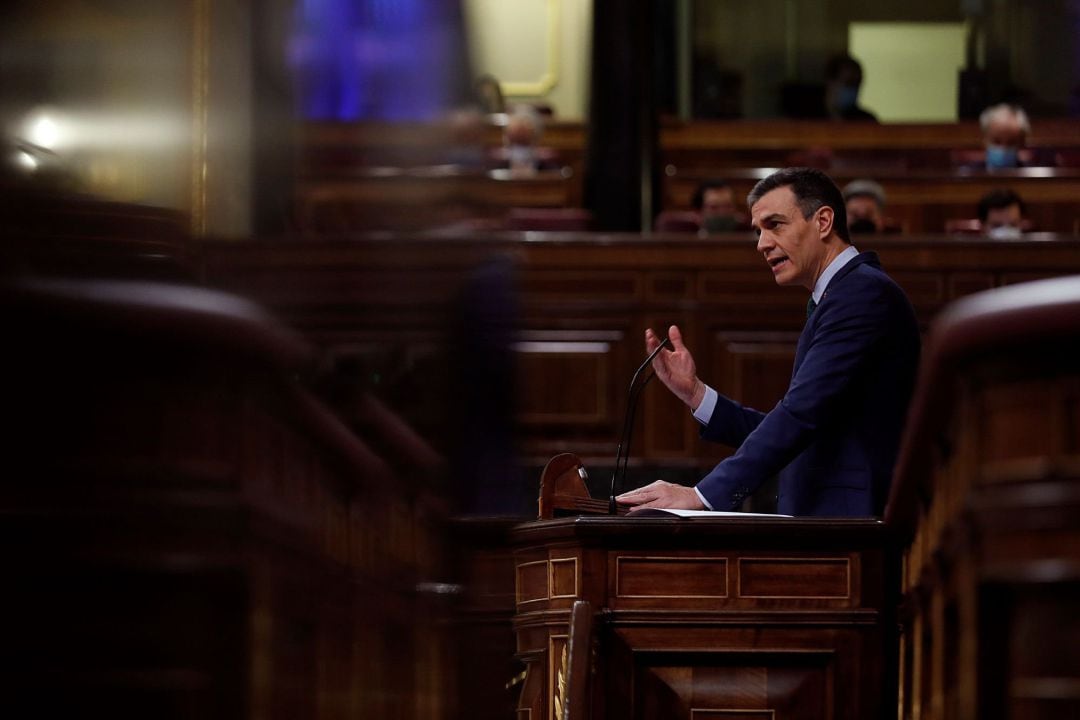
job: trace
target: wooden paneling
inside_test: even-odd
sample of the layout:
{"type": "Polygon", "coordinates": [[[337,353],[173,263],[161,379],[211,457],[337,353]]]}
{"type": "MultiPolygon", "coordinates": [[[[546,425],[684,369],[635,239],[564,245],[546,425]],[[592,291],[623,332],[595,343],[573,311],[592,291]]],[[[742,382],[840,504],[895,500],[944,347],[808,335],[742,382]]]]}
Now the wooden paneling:
{"type": "Polygon", "coordinates": [[[346,180],[326,180],[301,184],[296,191],[296,222],[302,234],[328,234],[385,229],[402,230],[435,228],[461,221],[482,218],[501,219],[511,207],[546,208],[573,207],[576,201],[571,172],[550,171],[527,177],[517,177],[496,173],[458,173],[436,174],[401,172],[389,174],[368,173],[346,180]]]}
{"type": "Polygon", "coordinates": [[[599,424],[609,427],[614,423],[609,390],[614,369],[611,344],[602,342],[546,342],[526,341],[514,344],[521,381],[517,410],[520,421],[526,424],[543,424],[582,425],[599,424]]]}
{"type": "Polygon", "coordinates": [[[550,565],[547,560],[541,560],[517,564],[516,587],[516,602],[520,604],[550,599],[549,580],[550,565]]]}
{"type": "Polygon", "coordinates": [[[578,560],[575,556],[568,558],[553,558],[550,562],[550,599],[578,598],[580,591],[578,560]]]}
{"type": "Polygon", "coordinates": [[[635,673],[636,679],[644,686],[640,692],[643,702],[648,708],[643,717],[687,718],[691,720],[772,720],[787,718],[835,718],[829,695],[830,656],[826,653],[763,653],[749,657],[733,653],[715,652],[689,654],[667,653],[651,653],[643,657],[635,673]]]}
{"type": "Polygon", "coordinates": [[[712,355],[707,370],[703,367],[703,374],[713,379],[714,388],[720,392],[748,406],[766,411],[772,408],[785,394],[790,380],[798,337],[795,333],[756,332],[725,332],[714,335],[712,355]]]}
{"type": "MultiPolygon", "coordinates": [[[[517,372],[519,447],[529,461],[541,465],[554,454],[571,449],[591,465],[610,465],[615,452],[631,375],[644,356],[641,341],[646,326],[662,332],[675,322],[695,355],[701,376],[720,390],[760,410],[770,410],[788,386],[795,343],[804,322],[805,291],[777,286],[747,235],[702,239],[692,237],[532,233],[454,238],[403,234],[329,242],[207,243],[197,248],[206,281],[260,299],[337,358],[354,358],[368,379],[376,375],[383,381],[374,389],[439,448],[448,437],[438,432],[442,389],[453,380],[446,327],[460,328],[460,298],[499,272],[507,289],[490,303],[508,318],[499,333],[507,336],[517,372]]],[[[970,292],[1025,279],[1080,272],[1080,240],[1059,236],[1009,242],[927,236],[860,239],[859,249],[878,251],[885,268],[908,293],[924,328],[946,303],[970,292]]],[[[727,450],[698,440],[698,426],[684,407],[656,382],[643,393],[631,456],[637,462],[705,469],[727,450]]],[[[475,313],[467,326],[481,338],[494,338],[475,313]]]]}

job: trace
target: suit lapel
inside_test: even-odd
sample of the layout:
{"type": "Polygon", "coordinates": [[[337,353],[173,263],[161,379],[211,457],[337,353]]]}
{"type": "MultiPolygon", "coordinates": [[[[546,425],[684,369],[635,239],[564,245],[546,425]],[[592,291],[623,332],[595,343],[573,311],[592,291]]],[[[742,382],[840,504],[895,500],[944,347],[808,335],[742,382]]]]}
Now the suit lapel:
{"type": "Polygon", "coordinates": [[[814,314],[808,318],[801,333],[797,344],[795,360],[792,373],[793,379],[804,359],[806,350],[815,333],[821,311],[821,307],[825,302],[829,289],[833,287],[858,266],[864,264],[880,268],[880,264],[877,254],[871,251],[867,251],[859,254],[840,269],[831,279],[814,314]]]}

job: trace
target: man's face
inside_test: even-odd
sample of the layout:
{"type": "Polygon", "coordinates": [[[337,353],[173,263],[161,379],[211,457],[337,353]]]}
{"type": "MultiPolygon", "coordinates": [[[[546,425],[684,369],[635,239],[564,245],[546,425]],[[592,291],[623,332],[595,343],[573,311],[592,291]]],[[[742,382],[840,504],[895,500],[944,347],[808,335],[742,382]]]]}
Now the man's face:
{"type": "Polygon", "coordinates": [[[883,225],[883,219],[880,206],[872,196],[852,196],[846,203],[847,220],[849,229],[859,221],[867,221],[873,224],[875,232],[881,232],[883,225]]]}
{"type": "Polygon", "coordinates": [[[735,203],[733,190],[729,187],[723,188],[709,188],[703,193],[701,214],[703,218],[714,217],[735,217],[735,203]]]}
{"type": "Polygon", "coordinates": [[[1015,203],[1003,208],[993,208],[988,211],[985,229],[988,233],[993,231],[997,228],[1009,227],[1019,229],[1021,228],[1022,218],[1020,206],[1015,203]]]}
{"type": "Polygon", "coordinates": [[[800,285],[812,291],[815,282],[828,264],[828,253],[825,239],[829,234],[833,217],[831,208],[821,207],[805,219],[796,202],[795,196],[790,187],[784,186],[766,193],[751,207],[752,225],[758,235],[757,250],[763,254],[773,273],[778,285],[800,285]]]}

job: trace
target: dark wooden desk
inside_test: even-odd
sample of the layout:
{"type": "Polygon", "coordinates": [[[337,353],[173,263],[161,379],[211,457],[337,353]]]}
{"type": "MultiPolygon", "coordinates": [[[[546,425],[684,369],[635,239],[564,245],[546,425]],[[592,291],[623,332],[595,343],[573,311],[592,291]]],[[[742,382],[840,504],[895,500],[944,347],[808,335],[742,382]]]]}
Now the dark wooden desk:
{"type": "MultiPolygon", "coordinates": [[[[806,164],[808,159],[822,161],[831,171],[844,167],[886,166],[901,169],[933,168],[946,169],[951,165],[950,150],[980,149],[982,135],[977,122],[937,123],[841,123],[827,120],[774,120],[695,121],[689,122],[670,120],[663,122],[660,133],[661,165],[671,164],[682,169],[696,168],[704,172],[722,173],[725,169],[806,164]]],[[[1053,156],[1059,151],[1074,153],[1080,141],[1080,123],[1071,118],[1043,119],[1037,121],[1028,145],[1041,154],[1053,156]]]]}
{"type": "Polygon", "coordinates": [[[518,718],[552,720],[553,699],[573,602],[586,599],[595,610],[597,657],[591,695],[592,718],[775,718],[884,718],[894,713],[892,657],[895,580],[889,569],[888,536],[882,524],[867,520],[819,520],[772,518],[676,519],[592,517],[526,523],[515,529],[517,655],[528,667],[518,707],[518,718]]]}
{"type": "Polygon", "coordinates": [[[572,169],[543,171],[531,176],[517,177],[504,170],[473,172],[434,167],[402,170],[395,168],[363,170],[348,177],[315,178],[307,179],[298,185],[296,192],[297,223],[304,234],[329,234],[370,230],[408,230],[436,228],[461,221],[484,219],[502,219],[510,208],[559,208],[579,205],[581,200],[572,169]]]}

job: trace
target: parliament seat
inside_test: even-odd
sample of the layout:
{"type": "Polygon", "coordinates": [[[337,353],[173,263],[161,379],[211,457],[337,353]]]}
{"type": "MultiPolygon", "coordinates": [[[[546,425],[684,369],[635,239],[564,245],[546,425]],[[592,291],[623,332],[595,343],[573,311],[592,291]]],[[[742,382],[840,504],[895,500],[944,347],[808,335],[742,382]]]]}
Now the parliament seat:
{"type": "Polygon", "coordinates": [[[697,212],[685,210],[664,210],[658,214],[654,222],[654,231],[670,233],[697,233],[701,228],[700,218],[697,212]]]}
{"type": "Polygon", "coordinates": [[[592,214],[584,208],[524,208],[518,207],[509,209],[505,221],[505,228],[509,230],[522,231],[581,232],[590,230],[593,222],[592,214]]]}
{"type": "Polygon", "coordinates": [[[954,218],[946,221],[944,229],[944,233],[951,234],[974,235],[981,235],[983,231],[981,221],[977,218],[954,218]]]}
{"type": "MultiPolygon", "coordinates": [[[[945,221],[944,230],[946,234],[965,235],[982,235],[984,231],[980,218],[952,218],[945,221]]],[[[1035,231],[1034,223],[1029,219],[1025,218],[1021,220],[1021,231],[1026,233],[1035,231]]]]}

